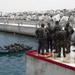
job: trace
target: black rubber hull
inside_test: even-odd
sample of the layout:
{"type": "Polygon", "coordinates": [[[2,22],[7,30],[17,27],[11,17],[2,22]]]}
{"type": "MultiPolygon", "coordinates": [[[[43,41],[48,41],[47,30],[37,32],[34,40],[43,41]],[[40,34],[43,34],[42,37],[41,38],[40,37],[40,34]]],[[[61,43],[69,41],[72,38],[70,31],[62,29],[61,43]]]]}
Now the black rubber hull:
{"type": "Polygon", "coordinates": [[[0,54],[4,54],[13,53],[20,52],[27,51],[33,48],[28,46],[28,48],[25,48],[21,50],[15,50],[17,51],[13,50],[5,50],[7,49],[0,50],[0,54]]]}

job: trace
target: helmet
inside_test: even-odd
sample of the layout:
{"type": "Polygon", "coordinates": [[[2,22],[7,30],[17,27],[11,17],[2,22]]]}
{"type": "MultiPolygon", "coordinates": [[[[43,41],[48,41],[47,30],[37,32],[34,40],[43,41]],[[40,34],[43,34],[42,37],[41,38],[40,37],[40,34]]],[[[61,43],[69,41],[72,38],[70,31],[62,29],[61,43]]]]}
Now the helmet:
{"type": "Polygon", "coordinates": [[[46,26],[42,23],[41,26],[42,27],[46,26]]]}

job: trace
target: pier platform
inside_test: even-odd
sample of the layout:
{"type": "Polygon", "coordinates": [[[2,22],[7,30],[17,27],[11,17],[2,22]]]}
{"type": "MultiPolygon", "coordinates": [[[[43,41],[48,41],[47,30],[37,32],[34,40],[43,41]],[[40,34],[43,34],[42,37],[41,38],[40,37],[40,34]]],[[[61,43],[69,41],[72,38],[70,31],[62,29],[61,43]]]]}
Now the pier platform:
{"type": "Polygon", "coordinates": [[[58,55],[56,53],[52,53],[52,56],[51,57],[47,57],[46,55],[42,57],[40,56],[38,56],[37,51],[38,50],[31,50],[27,52],[26,53],[26,57],[25,55],[26,61],[26,75],[75,75],[75,50],[74,52],[75,48],[74,46],[71,46],[71,51],[68,55],[67,53],[65,58],[64,58],[61,51],[61,58],[55,56],[58,55]]]}

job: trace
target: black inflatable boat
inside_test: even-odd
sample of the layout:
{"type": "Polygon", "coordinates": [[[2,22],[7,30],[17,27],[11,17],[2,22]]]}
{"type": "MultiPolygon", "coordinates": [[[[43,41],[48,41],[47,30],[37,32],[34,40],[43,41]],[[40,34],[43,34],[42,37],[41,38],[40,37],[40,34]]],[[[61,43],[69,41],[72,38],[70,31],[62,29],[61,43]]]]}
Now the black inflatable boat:
{"type": "Polygon", "coordinates": [[[26,51],[31,49],[33,48],[27,45],[14,43],[15,44],[13,44],[6,46],[1,47],[0,45],[0,54],[12,53],[13,52],[26,51]]]}

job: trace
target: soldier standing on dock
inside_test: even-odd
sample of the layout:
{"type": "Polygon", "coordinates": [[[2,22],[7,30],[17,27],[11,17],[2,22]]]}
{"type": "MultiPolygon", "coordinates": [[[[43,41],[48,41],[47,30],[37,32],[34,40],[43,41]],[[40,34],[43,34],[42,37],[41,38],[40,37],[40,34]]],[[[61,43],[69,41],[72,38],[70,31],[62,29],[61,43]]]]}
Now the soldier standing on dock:
{"type": "Polygon", "coordinates": [[[48,51],[50,47],[51,52],[52,54],[53,42],[53,28],[50,23],[46,24],[48,25],[46,28],[47,33],[47,37],[48,49],[48,51]]]}
{"type": "Polygon", "coordinates": [[[62,28],[59,24],[59,21],[57,21],[55,22],[54,33],[54,48],[57,50],[53,53],[58,53],[58,42],[56,36],[57,38],[56,34],[63,29],[62,28]]]}
{"type": "Polygon", "coordinates": [[[66,39],[67,38],[66,42],[66,46],[67,50],[66,53],[70,53],[71,40],[71,36],[74,32],[74,29],[70,26],[69,21],[66,25],[65,29],[67,33],[66,39]]]}
{"type": "Polygon", "coordinates": [[[58,53],[57,57],[61,57],[61,47],[63,50],[63,57],[67,56],[66,55],[65,53],[66,41],[66,31],[64,30],[60,30],[62,31],[58,31],[56,34],[57,44],[57,49],[58,53]],[[65,42],[65,43],[64,44],[64,42],[65,42]]]}
{"type": "Polygon", "coordinates": [[[46,49],[46,53],[50,53],[49,52],[47,45],[47,35],[46,31],[44,27],[46,25],[42,24],[40,25],[42,26],[35,31],[36,36],[38,39],[38,44],[39,44],[38,49],[38,53],[39,57],[41,54],[44,55],[44,49],[46,49]],[[42,54],[41,52],[42,49],[42,54]]]}

